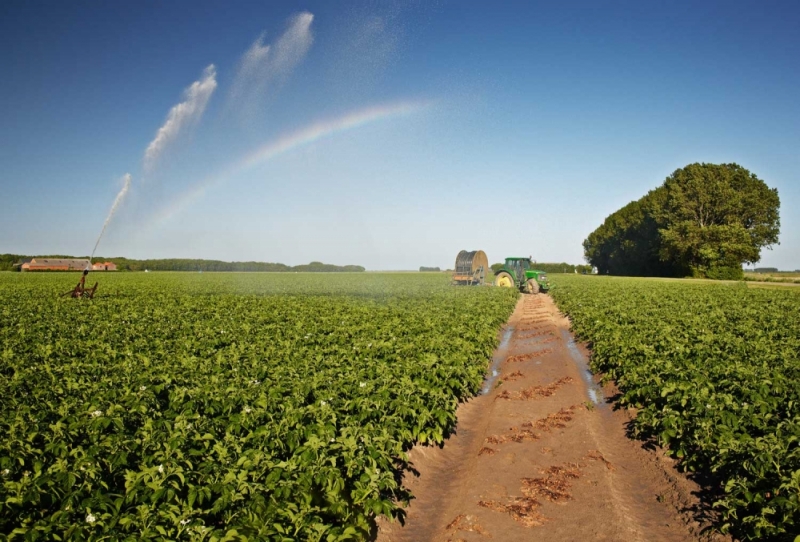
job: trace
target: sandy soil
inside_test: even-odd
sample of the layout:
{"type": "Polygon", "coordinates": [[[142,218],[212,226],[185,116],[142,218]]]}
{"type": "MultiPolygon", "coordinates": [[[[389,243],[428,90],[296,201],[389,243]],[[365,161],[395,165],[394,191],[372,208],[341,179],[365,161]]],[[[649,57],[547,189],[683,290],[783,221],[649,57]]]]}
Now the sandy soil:
{"type": "Polygon", "coordinates": [[[614,395],[613,386],[600,387],[587,370],[587,351],[573,341],[568,320],[560,314],[548,295],[523,295],[502,334],[486,384],[484,394],[459,407],[457,432],[442,447],[417,447],[409,453],[416,475],[408,472],[404,482],[416,496],[408,508],[405,525],[379,520],[377,542],[582,540],[649,541],[729,540],[708,530],[697,494],[700,488],[674,469],[673,462],[661,453],[625,436],[630,413],[615,409],[608,398],[614,395]]]}

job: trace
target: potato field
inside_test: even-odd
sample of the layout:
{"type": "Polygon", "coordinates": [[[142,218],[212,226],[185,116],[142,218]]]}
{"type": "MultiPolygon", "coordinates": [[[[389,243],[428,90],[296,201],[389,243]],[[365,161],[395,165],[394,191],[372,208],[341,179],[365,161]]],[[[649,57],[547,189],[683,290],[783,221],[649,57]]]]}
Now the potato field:
{"type": "Polygon", "coordinates": [[[597,277],[557,276],[552,294],[561,310],[570,316],[576,336],[591,343],[593,369],[615,380],[621,392],[620,404],[636,407],[635,433],[668,448],[686,470],[704,472],[712,487],[714,506],[721,514],[722,528],[745,540],[794,540],[800,532],[800,290],[747,288],[740,284],[597,277]]]}
{"type": "MultiPolygon", "coordinates": [[[[411,495],[401,482],[414,443],[442,443],[454,428],[457,403],[478,393],[502,327],[520,295],[508,287],[449,287],[446,274],[91,273],[101,286],[94,301],[59,297],[79,279],[77,274],[0,273],[0,540],[362,540],[374,537],[376,516],[399,517],[411,495]]],[[[554,275],[552,297],[570,318],[576,336],[590,344],[592,369],[617,382],[619,404],[635,409],[634,434],[666,448],[685,470],[698,473],[720,518],[716,526],[742,540],[795,540],[800,521],[800,289],[749,289],[742,284],[554,275]]]]}
{"type": "Polygon", "coordinates": [[[441,442],[454,425],[456,403],[478,392],[501,326],[513,309],[518,294],[506,288],[450,288],[444,275],[388,274],[90,274],[101,285],[94,301],[58,297],[75,285],[78,274],[0,274],[0,540],[139,539],[230,540],[351,540],[368,538],[376,515],[396,516],[408,496],[399,482],[407,451],[415,442],[441,442]]]}

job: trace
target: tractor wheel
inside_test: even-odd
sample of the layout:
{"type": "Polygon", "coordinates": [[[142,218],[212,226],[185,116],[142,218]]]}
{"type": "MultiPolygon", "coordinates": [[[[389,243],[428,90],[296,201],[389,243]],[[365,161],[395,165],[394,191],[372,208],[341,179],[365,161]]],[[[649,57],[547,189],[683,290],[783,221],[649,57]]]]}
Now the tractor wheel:
{"type": "Polygon", "coordinates": [[[535,279],[531,278],[526,283],[525,292],[529,294],[538,294],[540,290],[540,285],[535,279]]]}
{"type": "Polygon", "coordinates": [[[505,287],[514,287],[514,283],[513,279],[509,273],[505,272],[501,272],[496,275],[494,282],[494,286],[505,287]]]}

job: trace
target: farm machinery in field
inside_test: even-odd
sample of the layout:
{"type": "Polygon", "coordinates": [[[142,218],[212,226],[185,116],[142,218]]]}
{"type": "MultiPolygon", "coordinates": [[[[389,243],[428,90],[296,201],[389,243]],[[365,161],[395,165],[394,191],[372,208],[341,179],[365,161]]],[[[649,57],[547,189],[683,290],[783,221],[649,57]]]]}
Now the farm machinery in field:
{"type": "MultiPolygon", "coordinates": [[[[508,257],[500,270],[495,273],[494,285],[501,287],[516,287],[522,292],[534,294],[541,292],[546,293],[551,288],[547,276],[544,271],[534,269],[534,263],[530,257],[508,257]]],[[[471,251],[461,250],[457,256],[451,282],[454,285],[484,285],[490,268],[486,254],[483,250],[471,251]]]]}
{"type": "Polygon", "coordinates": [[[63,294],[63,296],[70,296],[71,298],[84,299],[92,299],[98,287],[97,281],[92,288],[87,288],[85,285],[85,281],[88,274],[89,270],[85,269],[78,284],[77,284],[75,288],[70,291],[63,294]]]}
{"type": "Polygon", "coordinates": [[[480,250],[470,252],[463,250],[458,253],[456,260],[454,271],[451,282],[454,285],[484,285],[487,273],[489,269],[488,259],[484,251],[480,250]]]}
{"type": "Polygon", "coordinates": [[[503,267],[495,273],[494,285],[502,287],[516,287],[521,291],[526,293],[535,294],[541,292],[546,293],[550,288],[549,282],[545,272],[533,268],[534,263],[530,257],[509,257],[505,259],[503,267]]]}

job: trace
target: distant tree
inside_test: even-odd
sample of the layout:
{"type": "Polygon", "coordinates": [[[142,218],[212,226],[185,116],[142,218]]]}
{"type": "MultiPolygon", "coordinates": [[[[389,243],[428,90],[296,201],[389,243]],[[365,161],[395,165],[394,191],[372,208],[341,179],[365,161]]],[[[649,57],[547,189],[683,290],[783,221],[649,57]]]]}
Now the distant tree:
{"type": "Polygon", "coordinates": [[[663,188],[659,188],[650,192],[641,199],[630,203],[608,216],[602,225],[589,235],[583,244],[586,260],[602,274],[637,276],[673,276],[681,274],[671,262],[663,260],[660,255],[661,245],[659,230],[660,224],[657,218],[656,211],[663,203],[665,195],[663,188]]]}
{"type": "Polygon", "coordinates": [[[536,262],[532,264],[533,269],[546,272],[547,273],[574,273],[579,266],[578,266],[564,262],[558,263],[536,262]]]}
{"type": "Polygon", "coordinates": [[[771,189],[753,174],[737,164],[701,164],[695,163],[676,171],[664,182],[665,202],[656,212],[659,223],[664,224],[659,230],[661,238],[661,259],[674,262],[697,276],[712,276],[719,273],[741,275],[741,264],[759,262],[762,248],[777,244],[780,226],[779,213],[780,200],[776,189],[771,189]]]}
{"type": "Polygon", "coordinates": [[[502,269],[504,265],[504,263],[494,263],[496,264],[492,264],[490,267],[493,273],[496,273],[502,269]]]}
{"type": "Polygon", "coordinates": [[[420,272],[439,272],[442,270],[438,267],[429,267],[421,266],[419,269],[420,272]]]}
{"type": "Polygon", "coordinates": [[[759,261],[761,249],[777,243],[780,225],[778,193],[738,164],[692,164],[674,172],[661,186],[612,214],[583,243],[586,260],[602,274],[645,276],[696,276],[714,278],[737,279],[742,277],[742,264],[759,261]]]}
{"type": "Polygon", "coordinates": [[[14,271],[19,270],[20,264],[25,257],[23,256],[12,254],[0,254],[0,271],[14,271]]]}

